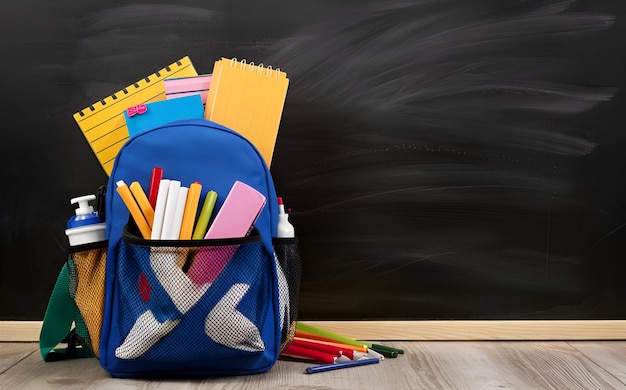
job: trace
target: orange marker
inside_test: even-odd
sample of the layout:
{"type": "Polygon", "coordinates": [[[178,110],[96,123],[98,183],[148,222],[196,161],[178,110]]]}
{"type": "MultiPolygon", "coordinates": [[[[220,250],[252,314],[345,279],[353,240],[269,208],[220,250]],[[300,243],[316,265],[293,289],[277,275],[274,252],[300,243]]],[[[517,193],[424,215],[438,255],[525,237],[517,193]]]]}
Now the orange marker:
{"type": "Polygon", "coordinates": [[[154,210],[141,186],[139,182],[135,181],[129,187],[133,195],[145,218],[150,228],[152,228],[154,217],[154,210]]]}
{"type": "Polygon", "coordinates": [[[299,329],[296,329],[296,336],[314,340],[318,340],[331,342],[340,344],[345,345],[349,345],[358,347],[365,350],[369,347],[365,344],[362,344],[357,342],[351,343],[329,336],[310,332],[299,329]]]}
{"type": "Polygon", "coordinates": [[[118,192],[132,216],[138,227],[144,239],[150,239],[151,235],[151,230],[144,216],[132,195],[132,194],[129,188],[122,179],[115,183],[117,186],[116,191],[118,192]]]}
{"type": "Polygon", "coordinates": [[[179,239],[184,240],[190,240],[192,237],[193,229],[198,206],[202,188],[202,186],[199,182],[195,182],[190,185],[188,192],[185,209],[184,211],[181,229],[179,239]]]}

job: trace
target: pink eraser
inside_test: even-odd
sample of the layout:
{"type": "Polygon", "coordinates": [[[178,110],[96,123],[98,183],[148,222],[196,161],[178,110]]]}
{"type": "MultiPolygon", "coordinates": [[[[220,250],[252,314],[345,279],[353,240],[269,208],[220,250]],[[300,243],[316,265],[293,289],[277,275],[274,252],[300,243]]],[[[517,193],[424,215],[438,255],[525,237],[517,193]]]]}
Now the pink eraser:
{"type": "Polygon", "coordinates": [[[207,232],[204,239],[237,238],[245,237],[248,233],[253,225],[264,206],[266,202],[265,196],[255,189],[248,185],[237,180],[232,187],[223,204],[216,215],[207,232]]]}

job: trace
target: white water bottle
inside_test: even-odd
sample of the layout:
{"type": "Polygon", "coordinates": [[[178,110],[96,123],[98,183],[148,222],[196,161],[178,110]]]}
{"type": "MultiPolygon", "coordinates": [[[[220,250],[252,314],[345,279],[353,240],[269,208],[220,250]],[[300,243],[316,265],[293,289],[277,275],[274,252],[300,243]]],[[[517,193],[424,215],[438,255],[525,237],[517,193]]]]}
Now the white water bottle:
{"type": "Polygon", "coordinates": [[[279,217],[277,228],[277,238],[295,238],[295,230],[293,226],[289,221],[288,218],[289,217],[285,210],[283,202],[282,197],[277,197],[278,205],[279,209],[279,213],[278,217],[279,217]]]}

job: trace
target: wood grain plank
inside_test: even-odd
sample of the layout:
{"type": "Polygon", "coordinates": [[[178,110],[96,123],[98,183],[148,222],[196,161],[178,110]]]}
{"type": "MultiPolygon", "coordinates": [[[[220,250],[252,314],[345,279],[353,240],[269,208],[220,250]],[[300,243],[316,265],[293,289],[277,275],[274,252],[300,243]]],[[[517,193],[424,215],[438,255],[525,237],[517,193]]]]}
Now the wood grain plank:
{"type": "MultiPolygon", "coordinates": [[[[519,320],[467,321],[448,320],[444,321],[304,321],[304,322],[354,338],[366,340],[410,340],[414,341],[445,340],[626,340],[626,320],[519,320]]],[[[0,341],[38,341],[42,321],[0,321],[0,341]]]]}
{"type": "MultiPolygon", "coordinates": [[[[251,390],[266,389],[321,390],[415,389],[500,389],[505,388],[540,389],[626,389],[625,385],[609,372],[624,373],[619,365],[623,360],[623,348],[626,342],[604,343],[577,343],[573,346],[566,342],[480,342],[433,341],[429,342],[384,342],[389,345],[405,349],[405,354],[395,359],[388,358],[379,364],[310,375],[304,373],[305,368],[314,363],[282,359],[267,373],[247,376],[189,379],[113,379],[102,369],[95,358],[45,363],[37,353],[31,353],[0,375],[0,389],[101,389],[116,388],[149,390],[154,389],[225,389],[251,390]],[[606,362],[608,369],[602,367],[606,362]]],[[[0,359],[8,358],[17,347],[9,345],[0,350],[0,359]]]]}
{"type": "Polygon", "coordinates": [[[0,388],[5,389],[35,389],[61,388],[70,390],[87,388],[107,376],[105,372],[100,368],[96,360],[92,358],[86,359],[79,359],[55,362],[44,362],[39,353],[33,353],[0,376],[0,388]]]}
{"type": "Polygon", "coordinates": [[[0,321],[0,342],[39,342],[39,336],[42,324],[42,321],[0,321]]]}
{"type": "Polygon", "coordinates": [[[626,389],[626,386],[605,370],[598,366],[577,350],[566,343],[525,343],[515,342],[516,355],[520,361],[525,362],[526,366],[531,368],[538,373],[545,382],[549,384],[550,388],[559,389],[626,389]]]}
{"type": "Polygon", "coordinates": [[[393,388],[398,389],[411,388],[420,381],[414,370],[410,369],[408,358],[388,359],[377,365],[359,367],[312,375],[305,374],[305,368],[316,364],[311,362],[282,359],[267,373],[245,376],[192,379],[124,379],[112,378],[102,369],[95,358],[46,363],[36,354],[32,354],[0,377],[0,388],[13,388],[38,390],[51,388],[76,389],[92,388],[101,389],[116,388],[149,390],[154,389],[183,389],[231,389],[235,390],[282,389],[314,390],[329,389],[344,390],[393,388]]]}
{"type": "Polygon", "coordinates": [[[617,378],[626,385],[626,342],[622,341],[605,341],[601,342],[581,341],[576,342],[569,342],[570,345],[585,355],[590,360],[594,362],[617,378]]]}
{"type": "Polygon", "coordinates": [[[535,389],[626,389],[625,385],[589,360],[565,342],[422,342],[407,345],[412,361],[411,366],[417,369],[422,382],[419,387],[425,389],[475,389],[510,388],[535,389]]]}
{"type": "Polygon", "coordinates": [[[37,344],[31,343],[0,343],[0,375],[29,355],[33,353],[36,353],[38,348],[37,344]]]}
{"type": "Polygon", "coordinates": [[[626,340],[626,320],[474,320],[426,321],[302,321],[306,323],[361,340],[408,340],[417,341],[482,340],[626,340]]]}

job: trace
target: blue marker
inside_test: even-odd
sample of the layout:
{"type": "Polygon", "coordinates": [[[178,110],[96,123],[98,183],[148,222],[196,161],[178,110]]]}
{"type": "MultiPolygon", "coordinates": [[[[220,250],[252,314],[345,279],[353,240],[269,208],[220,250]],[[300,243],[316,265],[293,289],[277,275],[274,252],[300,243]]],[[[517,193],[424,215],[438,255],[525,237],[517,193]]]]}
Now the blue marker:
{"type": "Polygon", "coordinates": [[[371,364],[379,363],[381,359],[377,358],[369,358],[367,359],[363,359],[340,363],[327,364],[323,365],[313,366],[306,368],[306,373],[311,374],[317,373],[339,369],[371,364]]]}

